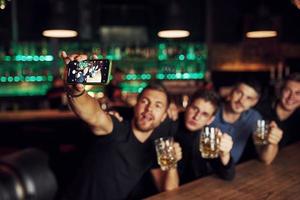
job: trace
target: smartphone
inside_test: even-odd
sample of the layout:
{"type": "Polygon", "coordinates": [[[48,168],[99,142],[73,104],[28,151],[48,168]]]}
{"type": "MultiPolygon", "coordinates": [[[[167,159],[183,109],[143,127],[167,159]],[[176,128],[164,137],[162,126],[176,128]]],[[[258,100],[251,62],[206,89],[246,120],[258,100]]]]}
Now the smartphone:
{"type": "Polygon", "coordinates": [[[70,62],[67,66],[67,77],[66,82],[69,84],[77,84],[77,83],[89,85],[87,84],[108,84],[110,79],[111,65],[111,61],[107,59],[92,59],[94,60],[73,61],[70,62]]]}

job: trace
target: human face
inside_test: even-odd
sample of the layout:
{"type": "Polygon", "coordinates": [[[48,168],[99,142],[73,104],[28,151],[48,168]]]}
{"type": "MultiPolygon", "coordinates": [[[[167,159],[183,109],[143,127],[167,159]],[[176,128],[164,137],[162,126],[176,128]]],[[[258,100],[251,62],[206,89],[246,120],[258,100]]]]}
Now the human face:
{"type": "Polygon", "coordinates": [[[201,130],[204,126],[209,124],[213,121],[214,117],[213,114],[216,108],[215,108],[211,102],[207,101],[206,101],[203,99],[199,98],[193,101],[191,105],[189,105],[185,113],[185,125],[188,130],[193,131],[201,130]]]}
{"type": "Polygon", "coordinates": [[[299,108],[300,104],[300,82],[292,81],[287,81],[287,82],[284,88],[283,87],[282,95],[280,101],[281,105],[284,109],[288,111],[292,111],[292,112],[298,108],[299,108]]]}
{"type": "Polygon", "coordinates": [[[167,105],[167,97],[163,92],[155,90],[149,89],[147,89],[138,100],[134,110],[134,123],[137,129],[143,132],[147,132],[150,131],[159,126],[162,121],[166,118],[167,114],[166,115],[167,105]]]}
{"type": "Polygon", "coordinates": [[[259,95],[258,94],[253,88],[246,84],[242,84],[244,83],[240,84],[234,89],[232,93],[229,101],[230,105],[231,111],[237,114],[241,114],[243,112],[248,110],[252,107],[255,106],[259,99],[259,95]]]}

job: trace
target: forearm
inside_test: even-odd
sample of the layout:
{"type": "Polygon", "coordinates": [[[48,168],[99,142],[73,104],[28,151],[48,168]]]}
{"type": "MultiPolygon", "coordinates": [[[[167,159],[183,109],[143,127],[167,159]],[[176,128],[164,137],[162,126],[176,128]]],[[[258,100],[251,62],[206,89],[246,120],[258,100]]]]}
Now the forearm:
{"type": "Polygon", "coordinates": [[[97,130],[96,132],[94,130],[100,129],[104,127],[105,119],[107,119],[108,118],[106,114],[101,108],[97,100],[88,95],[85,91],[84,94],[78,97],[73,97],[69,95],[68,96],[68,101],[70,106],[76,115],[79,117],[91,127],[92,131],[96,134],[97,134],[97,130]]]}
{"type": "Polygon", "coordinates": [[[225,166],[222,162],[221,157],[220,160],[216,160],[213,165],[214,170],[215,170],[219,177],[225,180],[233,180],[235,176],[235,165],[231,157],[229,157],[229,160],[227,164],[225,166]]]}
{"type": "Polygon", "coordinates": [[[166,174],[165,181],[165,185],[163,189],[165,191],[169,191],[174,189],[178,187],[179,185],[179,177],[177,168],[171,168],[173,169],[168,170],[166,174]]]}
{"type": "Polygon", "coordinates": [[[221,153],[220,157],[221,163],[225,166],[229,163],[230,159],[230,154],[228,153],[221,153]]]}
{"type": "Polygon", "coordinates": [[[258,149],[258,153],[261,161],[264,163],[268,165],[272,163],[272,162],[275,158],[278,152],[278,148],[279,149],[277,144],[269,144],[265,146],[258,149]]]}

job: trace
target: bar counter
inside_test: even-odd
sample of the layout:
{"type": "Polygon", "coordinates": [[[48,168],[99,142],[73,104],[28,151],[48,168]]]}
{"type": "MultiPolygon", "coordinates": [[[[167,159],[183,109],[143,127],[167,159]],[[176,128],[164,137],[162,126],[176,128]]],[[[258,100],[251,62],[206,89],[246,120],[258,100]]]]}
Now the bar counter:
{"type": "Polygon", "coordinates": [[[69,111],[64,111],[52,109],[53,110],[50,109],[46,110],[35,110],[15,111],[10,111],[0,112],[0,122],[11,122],[30,121],[49,120],[54,119],[58,120],[59,119],[73,119],[76,117],[74,113],[68,110],[69,111]]]}
{"type": "Polygon", "coordinates": [[[211,176],[200,179],[182,186],[172,191],[164,192],[148,198],[148,200],[155,200],[166,199],[179,200],[186,199],[190,200],[197,199],[245,199],[249,200],[256,199],[299,199],[300,195],[300,142],[298,142],[281,150],[277,157],[271,165],[265,165],[256,160],[252,160],[241,164],[236,167],[236,176],[234,180],[230,182],[219,179],[215,176],[211,176]]]}

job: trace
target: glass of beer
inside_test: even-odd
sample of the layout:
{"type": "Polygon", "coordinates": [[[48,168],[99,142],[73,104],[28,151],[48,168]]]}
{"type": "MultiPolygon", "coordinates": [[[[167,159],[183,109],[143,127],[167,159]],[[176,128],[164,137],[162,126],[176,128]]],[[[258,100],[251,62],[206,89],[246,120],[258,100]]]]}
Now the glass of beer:
{"type": "Polygon", "coordinates": [[[257,145],[265,145],[269,142],[267,142],[267,138],[269,130],[269,123],[265,120],[257,120],[257,124],[255,133],[254,134],[254,143],[257,145]]]}
{"type": "Polygon", "coordinates": [[[163,171],[173,168],[177,167],[177,161],[175,155],[175,150],[173,144],[174,144],[174,140],[173,137],[165,137],[163,138],[159,138],[154,141],[156,150],[158,163],[163,171]]]}
{"type": "Polygon", "coordinates": [[[220,130],[218,128],[210,127],[204,127],[204,128],[201,133],[200,138],[200,148],[201,156],[206,159],[208,159],[217,158],[219,155],[219,150],[220,138],[218,134],[220,130]]]}

